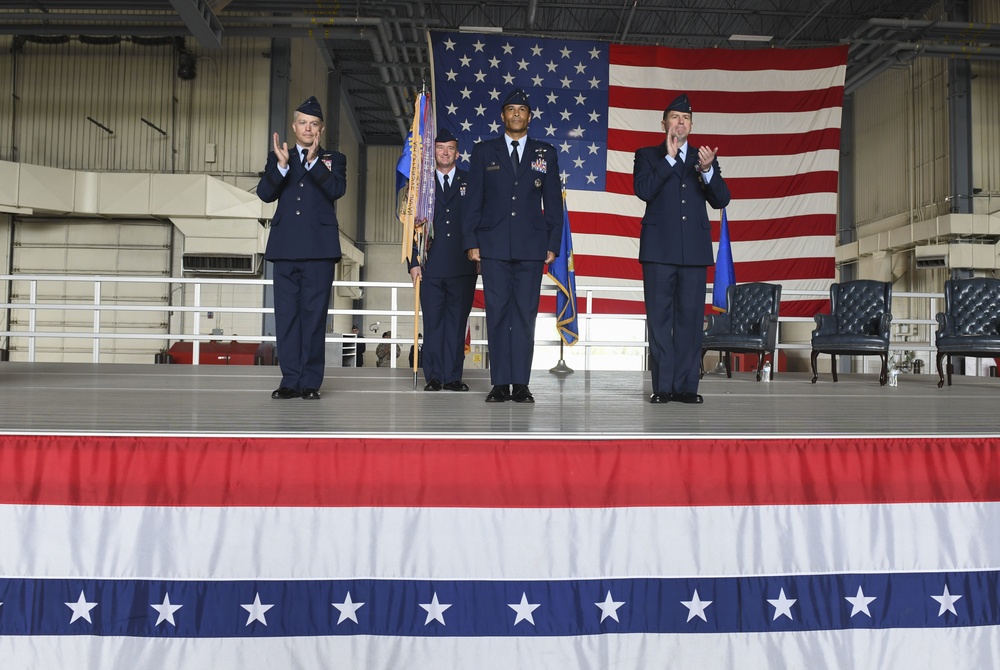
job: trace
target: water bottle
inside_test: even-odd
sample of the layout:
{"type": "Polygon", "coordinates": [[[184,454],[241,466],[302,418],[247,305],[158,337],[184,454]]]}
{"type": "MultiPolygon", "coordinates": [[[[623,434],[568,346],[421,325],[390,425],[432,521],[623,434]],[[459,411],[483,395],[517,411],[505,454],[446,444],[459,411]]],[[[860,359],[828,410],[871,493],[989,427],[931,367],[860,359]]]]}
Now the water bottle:
{"type": "Polygon", "coordinates": [[[762,371],[762,382],[771,382],[771,365],[770,360],[763,365],[762,371]]]}

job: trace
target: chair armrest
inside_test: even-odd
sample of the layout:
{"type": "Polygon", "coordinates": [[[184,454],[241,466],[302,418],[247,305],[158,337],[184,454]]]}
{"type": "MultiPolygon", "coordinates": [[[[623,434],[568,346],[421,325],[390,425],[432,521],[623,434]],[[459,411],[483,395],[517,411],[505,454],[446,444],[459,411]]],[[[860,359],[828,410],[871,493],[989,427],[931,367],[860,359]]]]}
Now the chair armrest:
{"type": "Polygon", "coordinates": [[[938,323],[937,336],[948,336],[956,334],[955,329],[955,320],[949,313],[940,312],[935,316],[938,323]]]}
{"type": "Polygon", "coordinates": [[[837,318],[830,314],[817,314],[813,317],[817,324],[817,328],[812,333],[813,337],[818,336],[836,334],[837,330],[837,318]]]}
{"type": "Polygon", "coordinates": [[[707,319],[708,325],[705,333],[714,335],[730,333],[732,329],[731,326],[731,316],[728,314],[708,314],[707,319]]]}
{"type": "Polygon", "coordinates": [[[879,323],[879,330],[878,335],[883,338],[889,338],[890,334],[890,327],[892,319],[892,313],[885,313],[880,316],[879,323]]]}
{"type": "Polygon", "coordinates": [[[773,348],[776,343],[777,329],[777,318],[769,313],[764,313],[758,323],[758,331],[762,339],[767,345],[769,349],[773,348]]]}

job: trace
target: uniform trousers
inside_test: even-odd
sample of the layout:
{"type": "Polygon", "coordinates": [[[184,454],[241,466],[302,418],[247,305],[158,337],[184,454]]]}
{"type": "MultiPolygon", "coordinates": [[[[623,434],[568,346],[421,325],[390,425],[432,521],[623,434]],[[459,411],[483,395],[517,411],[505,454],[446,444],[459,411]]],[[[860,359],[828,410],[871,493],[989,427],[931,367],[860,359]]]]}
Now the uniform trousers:
{"type": "Polygon", "coordinates": [[[653,393],[697,393],[699,381],[699,364],[704,327],[704,311],[707,277],[707,268],[703,266],[689,266],[643,262],[643,284],[650,344],[650,366],[653,393]]]}
{"type": "Polygon", "coordinates": [[[307,259],[303,260],[273,260],[274,272],[273,283],[277,350],[282,377],[281,385],[295,390],[320,389],[323,380],[325,361],[325,338],[331,288],[336,264],[336,259],[307,259]]]}
{"type": "Polygon", "coordinates": [[[422,358],[425,381],[434,379],[446,383],[461,380],[465,361],[465,337],[468,318],[473,302],[477,275],[464,275],[452,277],[432,277],[422,279],[420,299],[423,313],[423,336],[422,358]]]}
{"type": "Polygon", "coordinates": [[[533,356],[535,324],[538,310],[543,261],[511,261],[482,258],[481,269],[483,280],[492,385],[529,384],[533,356]]]}

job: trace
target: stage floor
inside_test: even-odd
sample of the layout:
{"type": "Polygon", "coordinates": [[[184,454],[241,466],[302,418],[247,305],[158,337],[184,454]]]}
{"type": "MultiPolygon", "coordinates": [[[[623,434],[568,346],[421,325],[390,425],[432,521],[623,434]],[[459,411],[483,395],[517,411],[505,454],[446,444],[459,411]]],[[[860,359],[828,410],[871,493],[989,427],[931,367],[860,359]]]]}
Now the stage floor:
{"type": "Polygon", "coordinates": [[[490,384],[487,370],[467,371],[470,393],[422,392],[423,379],[415,391],[412,373],[407,369],[329,368],[320,401],[271,400],[270,393],[280,381],[276,367],[93,364],[60,364],[0,362],[0,434],[37,434],[429,437],[515,439],[575,435],[587,439],[656,438],[710,438],[936,436],[999,436],[1000,379],[956,377],[953,387],[936,388],[937,375],[900,375],[898,387],[879,387],[876,375],[842,374],[837,384],[825,373],[815,385],[804,373],[780,374],[770,383],[755,383],[752,373],[707,375],[701,383],[704,405],[648,404],[649,373],[612,371],[576,372],[561,377],[546,371],[534,371],[531,385],[536,404],[484,403],[490,384]]]}

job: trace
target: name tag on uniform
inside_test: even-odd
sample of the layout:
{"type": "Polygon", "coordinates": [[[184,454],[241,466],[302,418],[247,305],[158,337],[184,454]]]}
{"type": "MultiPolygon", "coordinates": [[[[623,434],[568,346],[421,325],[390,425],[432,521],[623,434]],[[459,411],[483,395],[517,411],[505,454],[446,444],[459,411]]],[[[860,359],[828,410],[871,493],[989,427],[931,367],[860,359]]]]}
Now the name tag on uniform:
{"type": "Polygon", "coordinates": [[[486,171],[492,171],[499,170],[500,166],[496,164],[492,164],[494,165],[489,165],[486,167],[486,171]]]}

